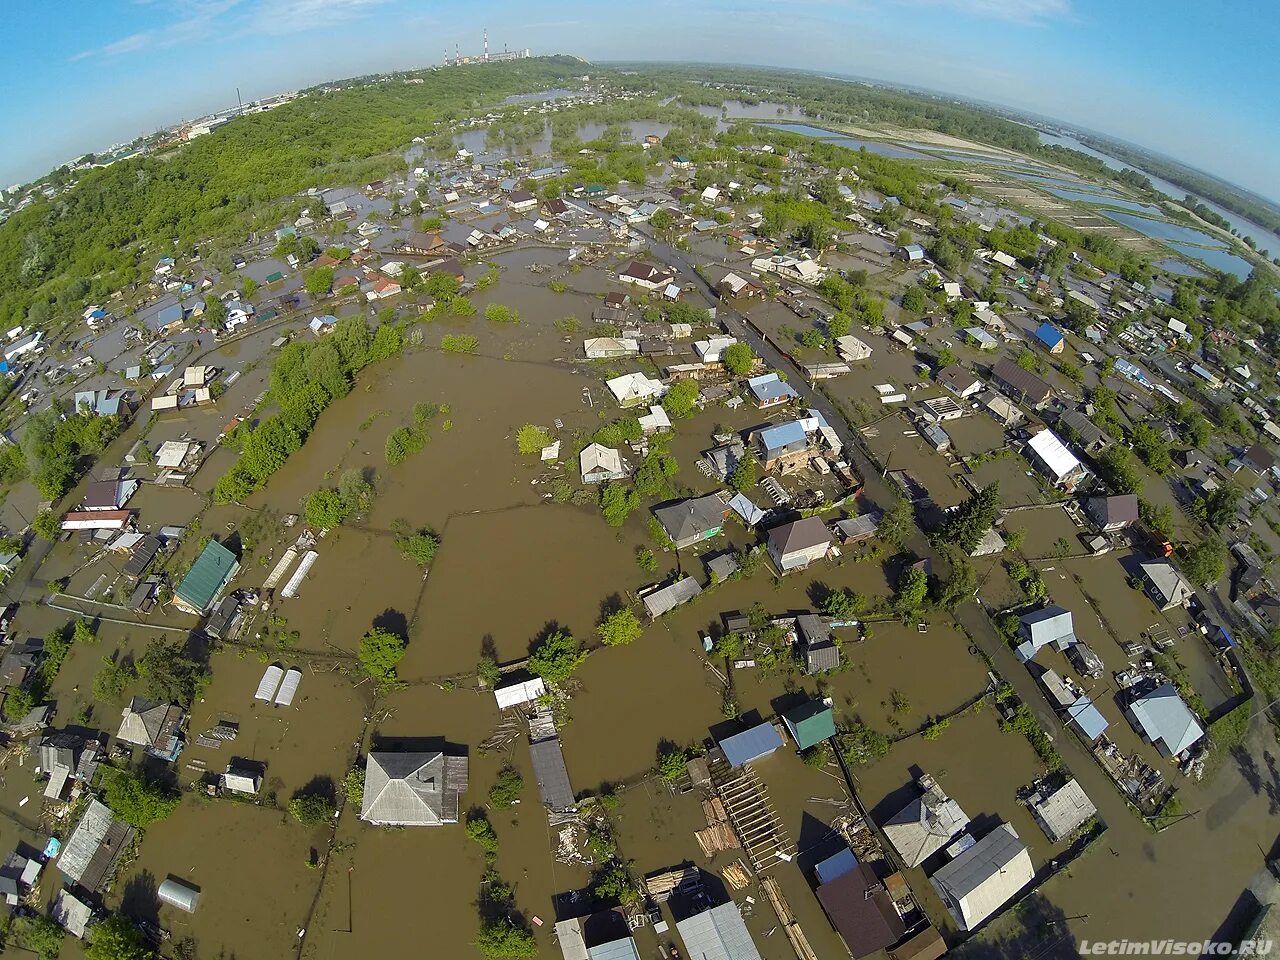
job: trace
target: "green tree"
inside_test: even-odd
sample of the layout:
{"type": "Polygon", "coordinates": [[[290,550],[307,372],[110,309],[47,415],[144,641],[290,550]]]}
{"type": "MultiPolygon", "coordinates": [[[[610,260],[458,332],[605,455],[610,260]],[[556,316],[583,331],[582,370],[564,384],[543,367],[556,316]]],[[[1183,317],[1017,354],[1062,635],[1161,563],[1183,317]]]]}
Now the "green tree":
{"type": "Polygon", "coordinates": [[[930,302],[924,290],[917,285],[913,285],[904,292],[902,298],[902,307],[906,310],[916,313],[922,313],[928,310],[930,306],[930,302]]]}
{"type": "Polygon", "coordinates": [[[137,672],[132,661],[104,656],[102,660],[102,666],[94,678],[92,686],[95,700],[108,703],[118,703],[131,683],[137,678],[137,672]]]}
{"type": "Polygon", "coordinates": [[[295,796],[288,802],[288,810],[295,820],[304,825],[311,826],[328,821],[332,818],[336,808],[331,798],[320,792],[311,792],[295,796]]]}
{"type": "Polygon", "coordinates": [[[9,690],[3,702],[3,714],[6,720],[13,722],[18,722],[27,716],[36,706],[35,698],[29,689],[22,687],[16,687],[9,690]]]}
{"type": "Polygon", "coordinates": [[[659,750],[657,764],[657,769],[660,777],[667,783],[674,783],[678,781],[685,775],[687,762],[690,758],[688,751],[676,744],[664,743],[659,750]]]}
{"type": "Polygon", "coordinates": [[[215,297],[209,297],[206,301],[205,310],[202,316],[202,323],[211,329],[216,329],[224,326],[227,316],[227,309],[223,301],[215,297]]]}
{"type": "Polygon", "coordinates": [[[348,517],[350,512],[337,490],[326,488],[311,493],[306,499],[304,506],[304,516],[308,525],[323,529],[338,528],[348,517]]]}
{"type": "Polygon", "coordinates": [[[519,312],[503,304],[496,303],[492,303],[486,306],[484,313],[487,320],[500,323],[519,323],[519,312]]]}
{"type": "Polygon", "coordinates": [[[532,649],[528,658],[527,666],[530,672],[540,677],[547,683],[553,686],[561,685],[567,681],[586,659],[587,654],[576,639],[565,631],[554,631],[541,639],[532,649]]]}
{"type": "Polygon", "coordinates": [[[499,845],[498,837],[490,821],[482,810],[473,810],[466,815],[465,830],[467,836],[474,841],[490,856],[496,856],[499,845]]]}
{"type": "Polygon", "coordinates": [[[1135,425],[1131,435],[1134,450],[1142,461],[1155,473],[1162,476],[1168,473],[1174,466],[1167,443],[1158,431],[1145,422],[1140,422],[1135,425]]]}
{"type": "Polygon", "coordinates": [[[928,578],[924,571],[915,567],[909,567],[903,571],[899,580],[892,606],[899,615],[906,616],[918,610],[923,604],[928,592],[928,578]]]}
{"type": "Polygon", "coordinates": [[[605,617],[598,629],[599,634],[604,644],[608,646],[628,645],[640,637],[643,632],[643,626],[634,611],[629,607],[624,607],[605,617]]]}
{"type": "Polygon", "coordinates": [[[197,701],[211,679],[207,664],[189,653],[186,643],[182,640],[166,640],[158,638],[152,640],[143,656],[137,663],[137,671],[148,697],[156,701],[189,705],[197,701]]]}
{"type": "Polygon", "coordinates": [[[322,297],[328,295],[332,288],[334,277],[334,268],[329,266],[312,268],[306,274],[304,281],[304,290],[313,297],[322,297]]]}
{"type": "Polygon", "coordinates": [[[1132,452],[1119,444],[1112,444],[1096,457],[1096,462],[1102,479],[1112,491],[1118,494],[1138,493],[1141,489],[1141,479],[1132,452]]]}
{"type": "Polygon", "coordinates": [[[829,592],[822,599],[820,606],[823,613],[838,620],[851,620],[863,613],[866,607],[866,598],[861,594],[847,588],[839,588],[829,592]]]}
{"type": "Polygon", "coordinates": [[[840,338],[849,334],[852,326],[851,320],[847,314],[842,311],[835,314],[827,324],[829,335],[834,339],[840,338]]]}
{"type": "Polygon", "coordinates": [[[181,801],[181,795],[163,784],[148,780],[140,773],[125,769],[114,769],[107,774],[104,786],[104,801],[116,816],[135,827],[142,828],[165,819],[176,810],[181,801]]]}
{"type": "Polygon", "coordinates": [[[956,363],[958,358],[954,352],[948,347],[943,347],[938,353],[936,359],[936,369],[941,370],[946,368],[956,363]]]}
{"type": "Polygon", "coordinates": [[[258,287],[257,281],[251,277],[244,277],[242,281],[241,288],[244,298],[251,299],[257,291],[258,287]]]}
{"type": "Polygon", "coordinates": [[[533,960],[540,954],[537,942],[532,933],[524,926],[512,924],[506,917],[483,919],[480,931],[475,943],[485,960],[533,960]]]}
{"type": "Polygon", "coordinates": [[[738,341],[725,348],[722,354],[722,363],[727,371],[736,376],[746,375],[751,369],[754,359],[754,355],[749,344],[742,341],[738,341]]]}
{"type": "Polygon", "coordinates": [[[1000,506],[998,481],[973,493],[950,514],[939,529],[935,539],[942,543],[952,544],[966,554],[972,551],[992,527],[998,515],[1000,506]]]}
{"type": "Polygon", "coordinates": [[[384,684],[396,681],[396,666],[404,657],[407,646],[405,639],[398,635],[380,627],[374,627],[363,636],[359,643],[358,658],[362,671],[368,676],[384,684]]]}
{"type": "Polygon", "coordinates": [[[366,778],[365,768],[357,767],[349,771],[343,782],[343,789],[348,804],[357,809],[362,808],[366,778]]]}
{"type": "Polygon", "coordinates": [[[496,658],[491,653],[483,653],[477,664],[476,676],[479,683],[484,686],[491,689],[497,686],[502,674],[496,658]]]}
{"type": "Polygon", "coordinates": [[[349,513],[357,513],[368,509],[373,499],[374,488],[371,482],[367,480],[362,472],[356,469],[348,469],[341,474],[339,478],[338,491],[339,497],[349,513]]]}
{"type": "Polygon", "coordinates": [[[1185,547],[1181,550],[1179,562],[1184,574],[1192,583],[1207,587],[1217,583],[1225,575],[1227,553],[1226,548],[1222,541],[1214,536],[1194,545],[1185,547]]]}
{"type": "Polygon", "coordinates": [[[121,914],[113,913],[92,928],[88,935],[88,944],[85,949],[85,957],[89,960],[151,960],[154,956],[151,950],[146,946],[138,929],[133,922],[121,914]]]}
{"type": "Polygon", "coordinates": [[[42,960],[56,960],[60,952],[64,935],[63,928],[52,919],[41,914],[15,917],[10,928],[10,934],[17,945],[35,954],[42,960]]]}
{"type": "Polygon", "coordinates": [[[700,391],[698,383],[692,380],[679,380],[669,388],[662,402],[663,407],[672,418],[683,419],[692,416],[696,411],[700,391]]]}
{"type": "Polygon", "coordinates": [[[433,560],[440,543],[439,539],[427,530],[421,530],[407,534],[397,535],[395,539],[395,545],[403,557],[423,567],[429,566],[433,560]]]}
{"type": "Polygon", "coordinates": [[[541,450],[552,442],[552,437],[550,433],[542,428],[530,423],[526,423],[518,429],[516,439],[518,452],[523,455],[539,454],[541,450]]]}
{"type": "Polygon", "coordinates": [[[46,510],[37,514],[32,522],[32,529],[35,534],[45,540],[56,541],[61,534],[60,519],[52,510],[46,510]]]}
{"type": "Polygon", "coordinates": [[[886,542],[901,547],[911,535],[915,522],[912,506],[905,498],[897,497],[880,519],[877,530],[878,537],[886,542]]]}
{"type": "Polygon", "coordinates": [[[606,484],[600,495],[600,506],[606,523],[613,527],[621,527],[631,513],[638,509],[640,502],[638,493],[624,484],[615,482],[606,484]]]}
{"type": "Polygon", "coordinates": [[[661,206],[653,215],[650,219],[650,223],[655,232],[660,236],[668,236],[674,225],[674,216],[671,211],[661,206]]]}
{"type": "Polygon", "coordinates": [[[737,463],[728,476],[728,483],[735,490],[743,492],[755,486],[758,481],[759,463],[754,453],[749,450],[737,463]]]}

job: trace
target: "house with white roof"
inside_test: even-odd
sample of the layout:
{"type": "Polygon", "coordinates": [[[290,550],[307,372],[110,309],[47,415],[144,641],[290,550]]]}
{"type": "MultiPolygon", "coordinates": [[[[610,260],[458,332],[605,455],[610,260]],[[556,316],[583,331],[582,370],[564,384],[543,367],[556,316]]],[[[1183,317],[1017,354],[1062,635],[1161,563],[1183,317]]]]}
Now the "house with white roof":
{"type": "Polygon", "coordinates": [[[1179,757],[1202,739],[1204,732],[1194,713],[1187,705],[1171,682],[1166,681],[1131,700],[1125,709],[1126,716],[1133,727],[1165,757],[1179,757]]]}
{"type": "Polygon", "coordinates": [[[599,483],[626,478],[628,474],[627,466],[618,450],[604,446],[598,443],[591,443],[580,452],[580,473],[583,484],[599,483]]]}
{"type": "Polygon", "coordinates": [[[971,932],[995,914],[1034,878],[1034,871],[1028,850],[1010,824],[1003,823],[938,870],[930,879],[944,905],[960,930],[971,932]]]}
{"type": "Polygon", "coordinates": [[[613,394],[620,405],[624,407],[651,401],[665,395],[667,388],[661,381],[649,378],[642,373],[636,372],[620,376],[606,381],[606,386],[613,394]]]}
{"type": "Polygon", "coordinates": [[[1088,476],[1088,470],[1055,433],[1046,428],[1034,434],[1026,445],[1027,456],[1034,466],[1055,486],[1071,492],[1088,476]]]}

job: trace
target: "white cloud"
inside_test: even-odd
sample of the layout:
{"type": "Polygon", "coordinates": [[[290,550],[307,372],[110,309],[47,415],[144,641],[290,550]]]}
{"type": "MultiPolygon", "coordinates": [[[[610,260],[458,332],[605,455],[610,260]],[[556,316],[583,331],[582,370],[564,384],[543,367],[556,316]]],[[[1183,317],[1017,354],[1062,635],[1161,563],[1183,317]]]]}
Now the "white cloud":
{"type": "Polygon", "coordinates": [[[157,20],[162,10],[170,13],[169,21],[73,55],[72,62],[95,58],[109,59],[146,50],[160,50],[215,37],[292,33],[335,26],[361,16],[389,0],[175,0],[162,6],[153,0],[134,0],[135,5],[156,13],[157,20]]]}
{"type": "Polygon", "coordinates": [[[898,2],[909,5],[943,8],[965,15],[1025,24],[1038,24],[1046,21],[1068,19],[1072,14],[1071,0],[898,0],[898,2]]]}

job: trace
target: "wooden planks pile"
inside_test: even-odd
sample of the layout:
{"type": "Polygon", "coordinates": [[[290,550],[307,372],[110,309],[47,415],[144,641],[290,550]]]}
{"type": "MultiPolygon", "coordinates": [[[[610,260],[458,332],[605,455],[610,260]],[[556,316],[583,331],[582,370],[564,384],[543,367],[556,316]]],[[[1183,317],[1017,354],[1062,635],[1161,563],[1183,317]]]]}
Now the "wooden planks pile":
{"type": "Polygon", "coordinates": [[[644,878],[645,892],[657,903],[666,902],[674,892],[689,894],[701,889],[701,877],[698,869],[690,864],[655,873],[644,878]]]}
{"type": "Polygon", "coordinates": [[[726,850],[735,849],[741,846],[731,824],[723,803],[718,797],[702,800],[703,810],[708,826],[704,829],[695,832],[695,836],[706,857],[712,858],[718,853],[726,850]]]}
{"type": "Polygon", "coordinates": [[[751,877],[744,863],[740,859],[722,869],[722,875],[725,881],[735,890],[740,890],[748,886],[751,881],[751,877]]]}

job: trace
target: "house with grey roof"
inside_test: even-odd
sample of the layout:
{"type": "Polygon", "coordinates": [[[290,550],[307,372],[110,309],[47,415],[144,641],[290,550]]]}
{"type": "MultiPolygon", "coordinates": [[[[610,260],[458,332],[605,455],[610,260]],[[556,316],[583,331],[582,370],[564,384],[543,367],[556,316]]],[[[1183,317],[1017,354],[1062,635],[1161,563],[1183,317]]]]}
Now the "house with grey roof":
{"type": "Polygon", "coordinates": [[[810,675],[838,668],[840,664],[840,650],[833,640],[830,628],[825,620],[814,614],[804,614],[796,618],[797,631],[802,642],[805,661],[806,673],[810,675]]]}
{"type": "Polygon", "coordinates": [[[139,697],[134,697],[129,705],[122,710],[122,721],[117,734],[117,741],[143,747],[148,755],[170,762],[174,762],[182,750],[181,727],[186,713],[177,705],[150,701],[139,697]]]}
{"type": "Polygon", "coordinates": [[[1099,453],[1113,442],[1112,438],[1085,415],[1075,410],[1067,410],[1058,417],[1057,426],[1060,432],[1065,435],[1076,448],[1090,454],[1099,453]]]}
{"type": "Polygon", "coordinates": [[[1046,788],[1038,789],[1026,802],[1034,818],[1051,842],[1056,843],[1071,836],[1096,815],[1096,808],[1077,781],[1073,777],[1056,789],[1050,790],[1046,788]]]}
{"type": "Polygon", "coordinates": [[[930,774],[922,774],[916,783],[922,792],[882,825],[883,832],[908,867],[918,866],[943,847],[968,826],[970,820],[955,800],[950,798],[930,774]]]}
{"type": "Polygon", "coordinates": [[[459,822],[459,797],[468,788],[468,759],[463,756],[447,756],[441,751],[429,752],[372,752],[367,757],[365,786],[360,818],[372,824],[392,826],[434,826],[459,822]]]}
{"type": "Polygon", "coordinates": [[[685,945],[687,956],[701,960],[761,960],[760,955],[748,931],[737,905],[730,901],[677,921],[676,927],[685,945]]]}
{"type": "Polygon", "coordinates": [[[643,595],[641,599],[651,619],[655,619],[699,595],[702,591],[698,581],[692,577],[685,577],[670,584],[643,595]]]}
{"type": "Polygon", "coordinates": [[[716,494],[701,497],[691,498],[654,508],[653,514],[678,550],[712,538],[722,532],[726,505],[716,494]]]}
{"type": "Polygon", "coordinates": [[[576,801],[567,770],[558,736],[550,736],[530,743],[531,759],[541,800],[548,813],[550,821],[553,826],[572,818],[576,813],[576,801]]]}
{"type": "Polygon", "coordinates": [[[1133,698],[1125,709],[1126,716],[1134,728],[1165,757],[1179,757],[1203,738],[1204,732],[1197,718],[1170,682],[1166,681],[1133,698]]]}
{"type": "Polygon", "coordinates": [[[1050,645],[1063,652],[1077,642],[1071,612],[1057,606],[1049,606],[1021,617],[1017,635],[1022,639],[1015,652],[1021,662],[1025,663],[1035,658],[1041,649],[1050,645]]]}
{"type": "Polygon", "coordinates": [[[1141,572],[1145,590],[1154,603],[1163,611],[1186,605],[1194,595],[1194,587],[1166,560],[1155,560],[1141,564],[1141,572]]]}
{"type": "Polygon", "coordinates": [[[1034,879],[1034,871],[1028,850],[1010,824],[1003,823],[938,870],[930,879],[944,905],[961,931],[973,931],[994,915],[1025,886],[1034,879]]]}
{"type": "Polygon", "coordinates": [[[110,809],[95,799],[90,799],[83,815],[61,850],[56,866],[66,879],[83,887],[90,892],[96,892],[111,876],[117,863],[128,847],[135,831],[130,825],[115,819],[110,809]]]}

